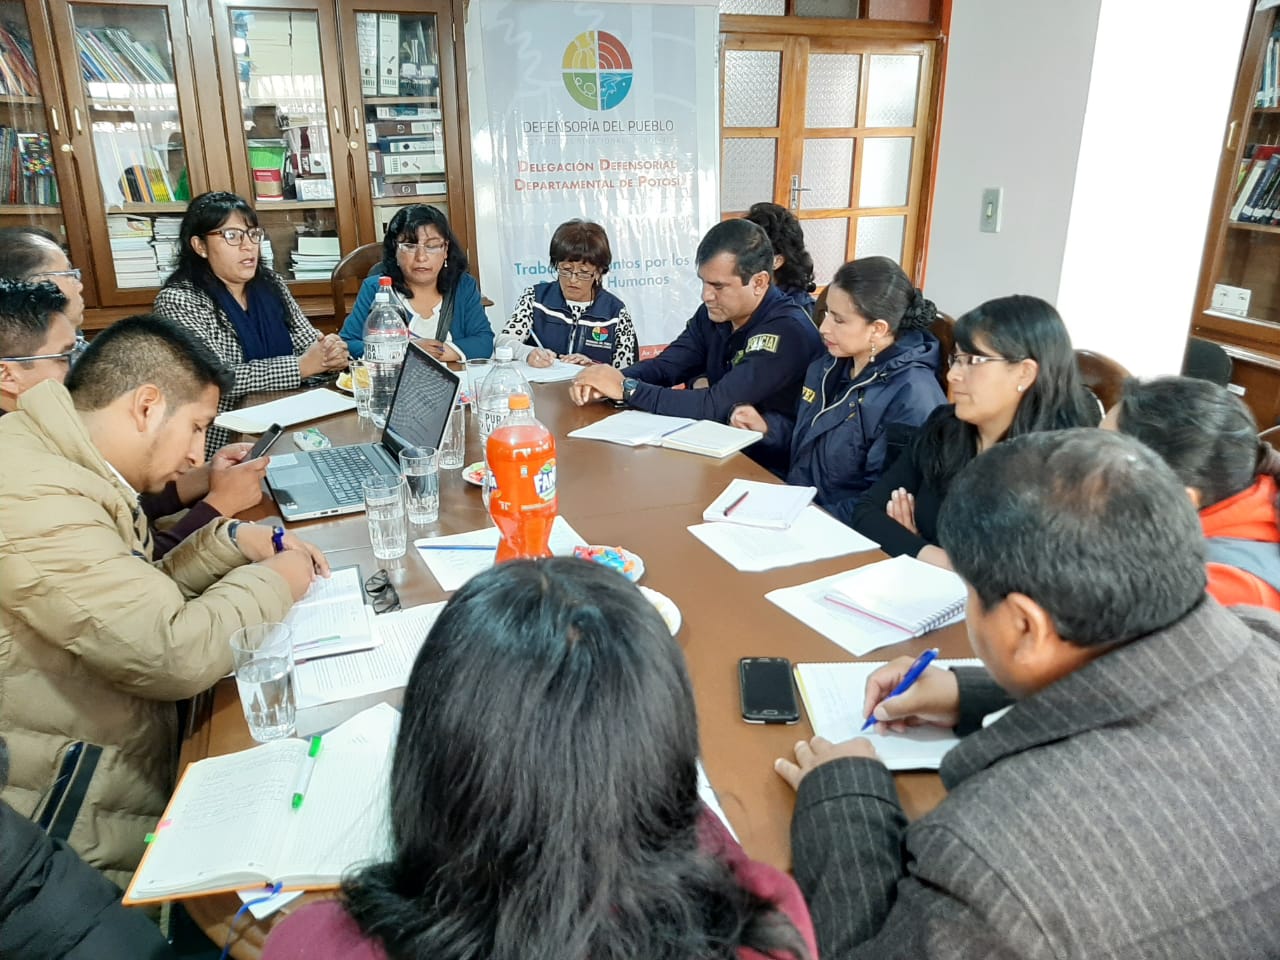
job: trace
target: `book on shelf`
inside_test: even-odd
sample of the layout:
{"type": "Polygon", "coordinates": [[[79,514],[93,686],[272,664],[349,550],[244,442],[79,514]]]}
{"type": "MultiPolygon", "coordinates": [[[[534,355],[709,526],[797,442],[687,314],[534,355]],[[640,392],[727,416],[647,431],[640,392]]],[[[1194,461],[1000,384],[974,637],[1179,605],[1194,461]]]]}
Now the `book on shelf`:
{"type": "Polygon", "coordinates": [[[29,37],[14,23],[8,22],[0,25],[0,93],[9,96],[26,96],[33,97],[39,95],[39,83],[34,67],[34,56],[29,37]]]}
{"type": "Polygon", "coordinates": [[[1241,222],[1252,222],[1256,212],[1280,167],[1280,146],[1260,145],[1253,149],[1250,168],[1232,209],[1231,218],[1241,222]]]}
{"type": "Polygon", "coordinates": [[[55,205],[60,201],[53,163],[53,153],[48,134],[41,132],[27,132],[0,126],[0,204],[55,205]]]}
{"type": "Polygon", "coordinates": [[[76,27],[76,36],[84,80],[122,84],[173,84],[173,78],[166,64],[156,51],[138,41],[127,29],[113,27],[76,27]]]}
{"type": "Polygon", "coordinates": [[[391,851],[388,788],[399,713],[387,704],[377,704],[324,735],[318,742],[293,738],[278,740],[235,753],[200,760],[186,767],[124,897],[126,906],[199,896],[279,882],[287,889],[333,889],[351,868],[387,857],[391,851]]]}

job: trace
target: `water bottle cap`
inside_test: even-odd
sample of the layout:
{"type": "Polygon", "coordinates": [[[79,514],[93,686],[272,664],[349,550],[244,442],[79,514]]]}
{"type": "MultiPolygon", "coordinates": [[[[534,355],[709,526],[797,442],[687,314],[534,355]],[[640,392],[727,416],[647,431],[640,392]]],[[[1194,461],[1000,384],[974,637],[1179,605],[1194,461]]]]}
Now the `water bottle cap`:
{"type": "Polygon", "coordinates": [[[513,348],[509,345],[502,345],[497,348],[494,354],[494,359],[501,361],[509,361],[513,359],[514,355],[513,348]]]}
{"type": "Polygon", "coordinates": [[[379,280],[379,288],[384,287],[388,288],[392,287],[393,283],[392,279],[388,276],[382,276],[379,280]]]}
{"type": "Polygon", "coordinates": [[[509,411],[525,410],[529,409],[531,405],[531,399],[527,394],[519,393],[509,394],[507,399],[509,411]]]}

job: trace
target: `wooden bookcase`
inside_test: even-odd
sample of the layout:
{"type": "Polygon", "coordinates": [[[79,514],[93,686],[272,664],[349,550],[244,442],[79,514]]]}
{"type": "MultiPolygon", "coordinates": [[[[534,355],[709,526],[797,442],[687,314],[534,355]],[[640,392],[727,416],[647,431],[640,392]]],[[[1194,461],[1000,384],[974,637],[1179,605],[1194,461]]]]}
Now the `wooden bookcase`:
{"type": "Polygon", "coordinates": [[[1230,217],[1239,192],[1240,167],[1252,145],[1280,145],[1280,105],[1258,105],[1257,100],[1263,81],[1268,42],[1279,25],[1276,9],[1250,14],[1222,153],[1191,330],[1192,335],[1219,343],[1233,359],[1233,385],[1244,390],[1244,396],[1263,430],[1280,423],[1280,226],[1240,222],[1230,217]],[[1215,288],[1220,284],[1249,290],[1249,307],[1241,316],[1214,307],[1215,288]]]}
{"type": "Polygon", "coordinates": [[[44,185],[36,203],[21,174],[1,185],[0,225],[37,224],[58,235],[83,273],[87,330],[148,308],[170,263],[173,233],[190,197],[211,189],[231,190],[251,200],[270,239],[273,262],[309,315],[327,318],[331,302],[325,258],[382,238],[386,221],[403,205],[424,201],[444,208],[460,240],[475,255],[463,33],[463,0],[0,0],[0,22],[16,36],[30,67],[14,88],[12,63],[0,64],[0,126],[21,133],[22,155],[0,138],[0,175],[28,163],[56,182],[56,198],[44,185]]]}

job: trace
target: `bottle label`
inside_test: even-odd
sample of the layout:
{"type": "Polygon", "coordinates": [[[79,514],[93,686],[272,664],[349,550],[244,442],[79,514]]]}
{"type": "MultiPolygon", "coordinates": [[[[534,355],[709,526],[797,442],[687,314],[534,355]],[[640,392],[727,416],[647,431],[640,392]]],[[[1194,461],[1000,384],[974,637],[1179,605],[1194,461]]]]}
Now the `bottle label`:
{"type": "Polygon", "coordinates": [[[535,490],[541,500],[547,503],[556,497],[556,461],[550,458],[533,478],[535,490]]]}

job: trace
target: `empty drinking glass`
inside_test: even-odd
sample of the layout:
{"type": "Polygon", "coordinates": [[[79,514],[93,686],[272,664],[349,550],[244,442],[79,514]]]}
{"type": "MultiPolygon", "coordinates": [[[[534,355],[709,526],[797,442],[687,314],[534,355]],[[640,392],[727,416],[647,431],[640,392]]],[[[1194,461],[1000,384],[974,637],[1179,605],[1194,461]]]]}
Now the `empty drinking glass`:
{"type": "Polygon", "coordinates": [[[466,408],[459,400],[452,408],[439,450],[439,467],[443,469],[461,469],[465,464],[466,422],[466,408]]]}
{"type": "Polygon", "coordinates": [[[404,479],[398,475],[392,477],[379,475],[365,478],[362,485],[371,544],[375,558],[382,560],[399,558],[405,554],[407,546],[405,515],[404,479]]]}
{"type": "Polygon", "coordinates": [[[463,403],[476,403],[481,387],[491,368],[491,360],[487,358],[477,358],[465,360],[465,379],[461,386],[461,398],[463,403]]]}
{"type": "Polygon", "coordinates": [[[439,517],[439,455],[434,447],[406,447],[399,452],[399,460],[406,487],[406,506],[409,521],[416,524],[434,523],[439,517]]]}
{"type": "Polygon", "coordinates": [[[250,734],[257,741],[266,742],[291,736],[295,733],[295,711],[293,642],[291,629],[283,623],[265,623],[245,627],[235,631],[230,640],[236,682],[250,734]]]}

